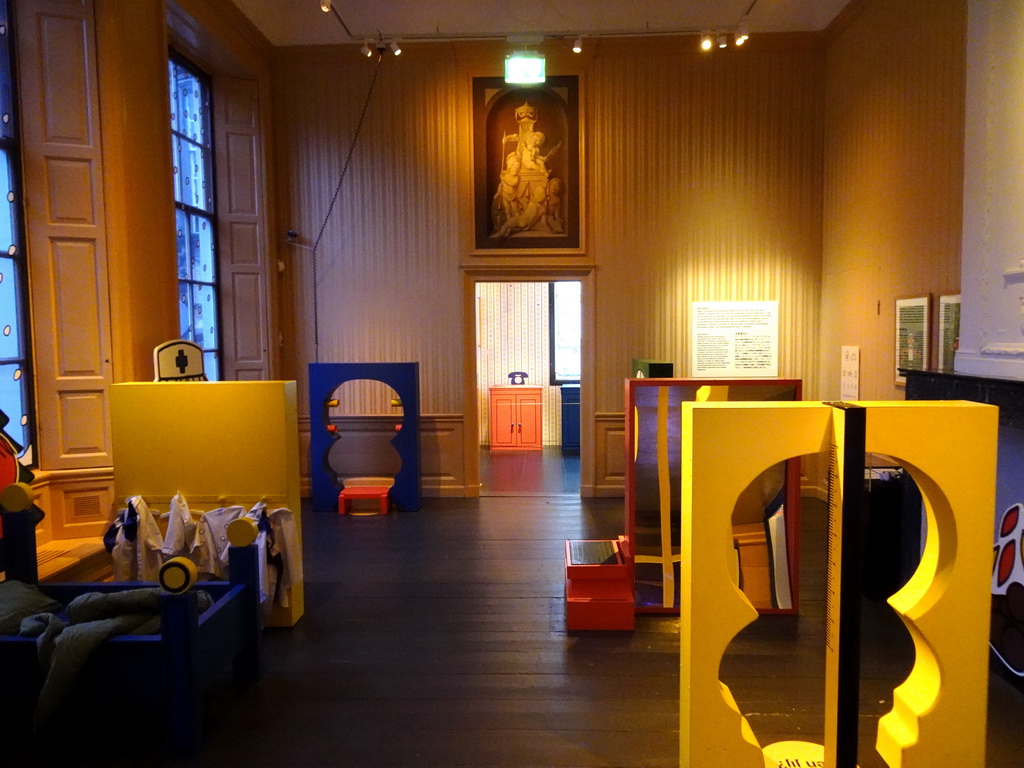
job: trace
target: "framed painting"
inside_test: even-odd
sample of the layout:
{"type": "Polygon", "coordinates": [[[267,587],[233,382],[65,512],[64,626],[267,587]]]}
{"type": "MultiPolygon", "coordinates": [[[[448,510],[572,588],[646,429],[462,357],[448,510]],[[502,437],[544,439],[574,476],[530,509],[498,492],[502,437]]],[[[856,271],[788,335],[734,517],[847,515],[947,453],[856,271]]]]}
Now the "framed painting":
{"type": "Polygon", "coordinates": [[[895,339],[896,381],[897,385],[904,385],[906,380],[900,371],[905,370],[927,370],[930,351],[930,295],[910,298],[897,299],[895,309],[895,339]]]}
{"type": "Polygon", "coordinates": [[[954,373],[954,356],[959,344],[959,338],[961,295],[951,293],[939,295],[937,317],[936,350],[937,356],[936,367],[939,372],[948,373],[954,373]]]}
{"type": "Polygon", "coordinates": [[[578,78],[574,76],[551,76],[542,85],[507,85],[501,77],[473,78],[473,104],[475,253],[483,252],[533,250],[547,252],[580,248],[580,209],[578,91],[578,78]]]}

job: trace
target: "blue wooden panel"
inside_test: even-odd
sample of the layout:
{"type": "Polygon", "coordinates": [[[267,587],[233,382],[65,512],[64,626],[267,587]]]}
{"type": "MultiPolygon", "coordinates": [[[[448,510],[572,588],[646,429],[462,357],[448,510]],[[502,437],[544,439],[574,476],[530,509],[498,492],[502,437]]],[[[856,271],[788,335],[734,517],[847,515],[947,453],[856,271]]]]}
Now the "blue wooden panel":
{"type": "Polygon", "coordinates": [[[561,448],[563,453],[578,453],[580,449],[580,387],[576,385],[562,385],[561,390],[561,448]]]}
{"type": "Polygon", "coordinates": [[[391,500],[400,511],[417,511],[421,504],[421,464],[419,440],[419,388],[418,363],[310,363],[309,368],[311,435],[311,468],[314,511],[336,512],[339,487],[328,463],[328,453],[335,438],[327,429],[329,422],[329,401],[337,387],[348,381],[363,379],[381,381],[396,392],[403,406],[403,420],[391,443],[401,458],[402,463],[391,490],[391,500]]]}

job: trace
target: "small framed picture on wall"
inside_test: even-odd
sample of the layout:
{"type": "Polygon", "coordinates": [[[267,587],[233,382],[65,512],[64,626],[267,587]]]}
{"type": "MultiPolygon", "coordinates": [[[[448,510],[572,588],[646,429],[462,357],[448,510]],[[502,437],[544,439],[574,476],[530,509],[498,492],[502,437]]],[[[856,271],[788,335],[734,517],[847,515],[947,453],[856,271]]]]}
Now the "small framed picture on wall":
{"type": "Polygon", "coordinates": [[[895,369],[897,385],[904,385],[906,380],[900,371],[907,370],[927,370],[930,351],[930,294],[911,298],[897,299],[895,309],[895,369]]]}
{"type": "Polygon", "coordinates": [[[950,373],[954,372],[954,357],[959,341],[960,314],[961,298],[960,294],[950,294],[940,295],[938,300],[937,317],[936,351],[937,355],[936,367],[939,372],[950,373]]]}

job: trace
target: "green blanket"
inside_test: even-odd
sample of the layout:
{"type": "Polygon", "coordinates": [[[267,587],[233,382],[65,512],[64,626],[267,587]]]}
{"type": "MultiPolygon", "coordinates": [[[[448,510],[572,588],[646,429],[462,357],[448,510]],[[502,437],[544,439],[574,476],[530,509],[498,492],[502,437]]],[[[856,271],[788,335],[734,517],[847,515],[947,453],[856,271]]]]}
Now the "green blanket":
{"type": "MultiPolygon", "coordinates": [[[[70,692],[82,667],[101,642],[112,636],[124,634],[157,634],[160,630],[160,588],[153,587],[127,590],[109,593],[91,592],[76,597],[67,607],[68,622],[51,611],[24,617],[19,630],[22,636],[36,638],[39,661],[46,674],[34,714],[34,726],[38,729],[47,722],[70,692]]],[[[212,604],[212,599],[207,592],[197,592],[200,613],[212,604]]]]}

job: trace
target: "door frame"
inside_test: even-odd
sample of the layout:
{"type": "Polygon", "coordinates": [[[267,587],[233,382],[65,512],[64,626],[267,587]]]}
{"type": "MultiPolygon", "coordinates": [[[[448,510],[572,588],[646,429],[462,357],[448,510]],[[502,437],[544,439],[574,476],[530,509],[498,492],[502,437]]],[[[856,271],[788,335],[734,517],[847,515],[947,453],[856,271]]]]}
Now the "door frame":
{"type": "Polygon", "coordinates": [[[476,284],[495,282],[536,282],[579,281],[581,285],[581,352],[580,413],[581,428],[580,443],[580,497],[594,496],[594,416],[593,393],[595,369],[593,339],[594,317],[594,266],[523,265],[517,266],[481,265],[463,267],[463,363],[464,465],[466,497],[480,496],[479,447],[479,422],[477,384],[476,284]]]}

